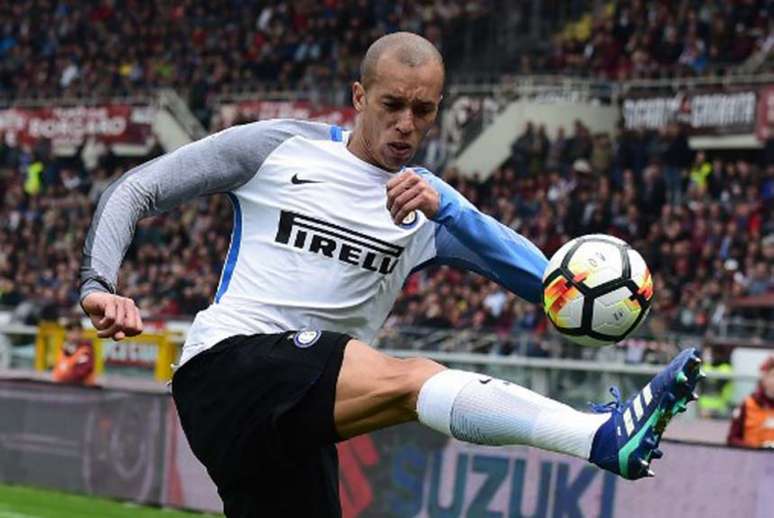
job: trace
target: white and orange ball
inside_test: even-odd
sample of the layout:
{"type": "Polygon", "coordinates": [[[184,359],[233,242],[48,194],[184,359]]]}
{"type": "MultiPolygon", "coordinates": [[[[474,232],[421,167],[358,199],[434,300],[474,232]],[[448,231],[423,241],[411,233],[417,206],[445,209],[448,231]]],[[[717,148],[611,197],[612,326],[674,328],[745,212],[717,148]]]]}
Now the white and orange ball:
{"type": "Polygon", "coordinates": [[[543,277],[545,312],[552,323],[569,340],[584,346],[603,346],[621,341],[635,330],[644,320],[650,308],[653,295],[653,281],[649,270],[642,256],[624,241],[612,236],[601,234],[592,234],[573,239],[560,248],[552,257],[543,277]]]}

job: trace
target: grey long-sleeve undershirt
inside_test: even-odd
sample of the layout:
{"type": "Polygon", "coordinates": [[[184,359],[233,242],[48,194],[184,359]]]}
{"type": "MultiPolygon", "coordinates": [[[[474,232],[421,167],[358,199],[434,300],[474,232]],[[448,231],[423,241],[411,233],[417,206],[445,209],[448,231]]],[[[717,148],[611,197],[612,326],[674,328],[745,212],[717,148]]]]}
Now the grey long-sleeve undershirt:
{"type": "Polygon", "coordinates": [[[101,197],[83,248],[83,259],[80,271],[81,300],[94,291],[115,293],[119,267],[134,235],[136,223],[142,218],[163,212],[199,196],[232,191],[249,181],[258,171],[267,157],[284,141],[296,135],[312,138],[327,138],[330,126],[324,124],[301,121],[277,119],[236,126],[182,147],[175,151],[143,164],[127,172],[107,189],[101,197]]]}

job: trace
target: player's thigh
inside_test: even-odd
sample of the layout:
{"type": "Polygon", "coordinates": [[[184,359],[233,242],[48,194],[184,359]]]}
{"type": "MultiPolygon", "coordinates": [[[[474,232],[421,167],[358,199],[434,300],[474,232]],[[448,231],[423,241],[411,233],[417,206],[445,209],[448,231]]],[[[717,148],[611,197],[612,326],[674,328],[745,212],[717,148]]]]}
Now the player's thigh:
{"type": "Polygon", "coordinates": [[[416,419],[416,399],[420,388],[428,378],[445,368],[439,364],[426,358],[414,358],[400,359],[389,356],[355,339],[348,342],[344,351],[343,360],[337,381],[334,414],[336,430],[340,437],[346,438],[416,419]]]}

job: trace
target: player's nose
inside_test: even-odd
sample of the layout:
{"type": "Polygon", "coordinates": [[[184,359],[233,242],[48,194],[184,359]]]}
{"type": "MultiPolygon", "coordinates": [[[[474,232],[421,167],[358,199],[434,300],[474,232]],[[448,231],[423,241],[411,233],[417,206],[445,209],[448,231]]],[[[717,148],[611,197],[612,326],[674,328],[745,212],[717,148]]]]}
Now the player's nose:
{"type": "Polygon", "coordinates": [[[412,111],[407,109],[402,111],[399,115],[396,127],[400,133],[404,134],[408,134],[412,132],[415,128],[414,117],[412,111]]]}

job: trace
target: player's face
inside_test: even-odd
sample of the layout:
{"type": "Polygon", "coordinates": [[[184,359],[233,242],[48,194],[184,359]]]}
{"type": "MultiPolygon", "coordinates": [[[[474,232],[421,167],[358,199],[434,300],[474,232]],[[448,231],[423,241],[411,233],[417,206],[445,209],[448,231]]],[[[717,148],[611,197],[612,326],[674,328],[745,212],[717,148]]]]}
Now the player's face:
{"type": "Polygon", "coordinates": [[[387,55],[379,60],[374,80],[366,91],[358,81],[353,88],[353,100],[360,117],[357,130],[361,148],[370,162],[390,171],[398,170],[412,159],[425,135],[434,124],[442,97],[443,71],[440,64],[432,62],[416,67],[410,67],[387,55]]]}

